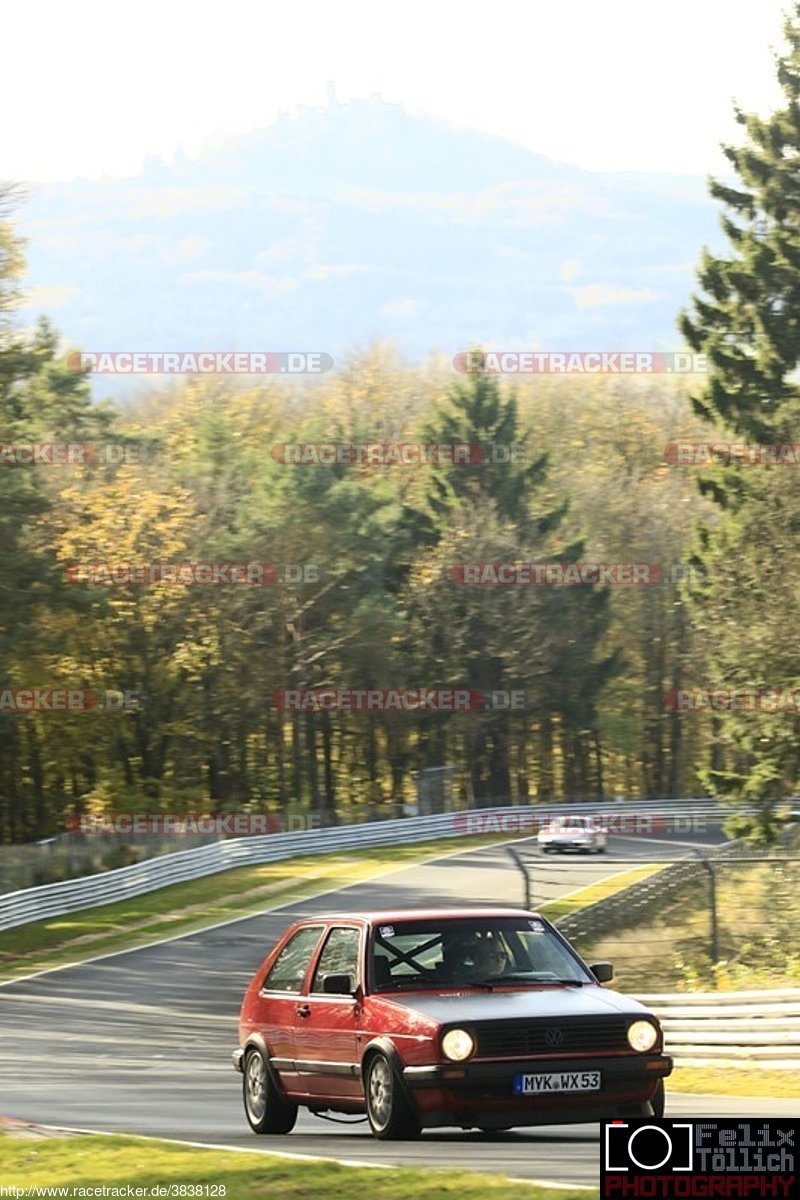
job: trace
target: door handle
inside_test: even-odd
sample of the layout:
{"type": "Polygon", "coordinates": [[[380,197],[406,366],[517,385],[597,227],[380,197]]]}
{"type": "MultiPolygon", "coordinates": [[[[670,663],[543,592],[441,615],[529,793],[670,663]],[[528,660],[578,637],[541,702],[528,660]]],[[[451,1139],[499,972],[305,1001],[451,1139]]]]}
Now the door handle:
{"type": "Polygon", "coordinates": [[[304,1004],[297,1006],[296,1013],[300,1018],[305,1018],[309,1016],[311,1012],[310,1006],[308,1004],[304,1004]]]}

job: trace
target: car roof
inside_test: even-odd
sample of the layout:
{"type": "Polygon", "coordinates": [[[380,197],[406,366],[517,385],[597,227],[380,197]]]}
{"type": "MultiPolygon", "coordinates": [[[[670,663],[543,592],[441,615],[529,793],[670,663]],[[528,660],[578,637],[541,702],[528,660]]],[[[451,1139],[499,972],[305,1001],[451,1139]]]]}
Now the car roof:
{"type": "Polygon", "coordinates": [[[545,823],[550,824],[573,823],[582,823],[595,822],[602,819],[602,814],[598,815],[579,813],[573,814],[557,814],[554,816],[542,818],[545,823]]]}
{"type": "Polygon", "coordinates": [[[325,922],[357,922],[367,924],[399,922],[409,920],[439,920],[504,917],[540,917],[537,912],[513,907],[462,907],[445,909],[428,909],[424,908],[324,913],[304,918],[296,924],[317,924],[325,922]]]}

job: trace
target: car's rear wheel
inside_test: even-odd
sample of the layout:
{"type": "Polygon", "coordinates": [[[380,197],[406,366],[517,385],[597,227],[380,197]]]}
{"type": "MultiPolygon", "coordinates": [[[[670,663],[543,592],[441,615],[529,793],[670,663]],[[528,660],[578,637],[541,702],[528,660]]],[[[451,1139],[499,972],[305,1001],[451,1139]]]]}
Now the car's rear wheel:
{"type": "Polygon", "coordinates": [[[257,1048],[250,1048],[246,1054],[243,1073],[243,1096],[246,1115],[251,1128],[258,1134],[285,1134],[290,1132],[296,1123],[298,1112],[297,1106],[288,1102],[279,1092],[262,1051],[257,1048]]]}
{"type": "Polygon", "coordinates": [[[411,1139],[419,1136],[421,1129],[419,1121],[404,1093],[389,1059],[383,1053],[376,1053],[368,1061],[365,1072],[365,1094],[368,1120],[373,1134],[380,1139],[389,1140],[411,1139]]]}
{"type": "Polygon", "coordinates": [[[659,1119],[664,1117],[665,1107],[665,1087],[663,1079],[659,1079],[656,1088],[650,1101],[653,1111],[653,1115],[659,1119]]]}

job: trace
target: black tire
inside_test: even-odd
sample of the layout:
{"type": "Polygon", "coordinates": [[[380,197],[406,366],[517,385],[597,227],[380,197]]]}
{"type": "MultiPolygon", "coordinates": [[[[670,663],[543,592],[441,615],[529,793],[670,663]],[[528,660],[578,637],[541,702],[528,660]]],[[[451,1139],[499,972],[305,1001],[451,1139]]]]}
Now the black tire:
{"type": "Polygon", "coordinates": [[[664,1118],[665,1106],[665,1087],[663,1079],[659,1079],[650,1102],[653,1112],[653,1116],[659,1119],[664,1118]]]}
{"type": "Polygon", "coordinates": [[[297,1120],[298,1107],[290,1103],[280,1094],[264,1054],[259,1048],[253,1046],[245,1054],[243,1076],[243,1098],[246,1117],[253,1131],[258,1134],[287,1134],[292,1130],[297,1120]]]}
{"type": "Polygon", "coordinates": [[[378,1052],[369,1057],[364,1073],[364,1088],[368,1121],[373,1135],[382,1140],[412,1140],[421,1134],[421,1125],[404,1092],[390,1060],[385,1054],[378,1052]]]}

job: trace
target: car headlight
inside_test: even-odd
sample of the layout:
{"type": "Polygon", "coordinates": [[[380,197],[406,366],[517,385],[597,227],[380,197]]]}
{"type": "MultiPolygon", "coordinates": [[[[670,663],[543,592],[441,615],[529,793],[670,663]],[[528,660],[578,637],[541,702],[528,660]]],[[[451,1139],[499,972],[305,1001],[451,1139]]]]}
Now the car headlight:
{"type": "Polygon", "coordinates": [[[659,1035],[656,1026],[648,1020],[637,1020],[628,1027],[627,1035],[630,1046],[635,1050],[641,1052],[647,1052],[656,1044],[659,1035]]]}
{"type": "Polygon", "coordinates": [[[468,1058],[474,1052],[475,1046],[474,1038],[465,1030],[461,1029],[454,1029],[447,1032],[442,1039],[442,1050],[446,1057],[453,1061],[462,1061],[468,1058]]]}

